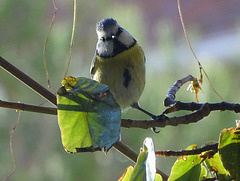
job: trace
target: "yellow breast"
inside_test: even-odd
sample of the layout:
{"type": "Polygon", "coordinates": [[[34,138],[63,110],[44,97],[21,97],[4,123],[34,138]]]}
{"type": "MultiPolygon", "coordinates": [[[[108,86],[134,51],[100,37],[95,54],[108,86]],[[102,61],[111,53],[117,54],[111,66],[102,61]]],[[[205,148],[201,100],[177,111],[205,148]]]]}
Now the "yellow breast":
{"type": "Polygon", "coordinates": [[[94,65],[93,79],[109,86],[111,92],[118,103],[123,109],[138,101],[141,95],[145,85],[145,58],[144,53],[141,47],[136,43],[134,46],[113,57],[107,58],[103,58],[97,55],[94,65]]]}

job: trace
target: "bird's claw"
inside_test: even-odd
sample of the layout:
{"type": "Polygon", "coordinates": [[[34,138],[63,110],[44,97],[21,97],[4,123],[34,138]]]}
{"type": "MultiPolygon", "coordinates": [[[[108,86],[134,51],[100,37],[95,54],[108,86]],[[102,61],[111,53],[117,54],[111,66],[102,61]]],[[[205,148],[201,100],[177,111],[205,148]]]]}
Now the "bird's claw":
{"type": "Polygon", "coordinates": [[[155,133],[160,133],[160,130],[157,130],[156,127],[152,127],[151,130],[155,133]]]}

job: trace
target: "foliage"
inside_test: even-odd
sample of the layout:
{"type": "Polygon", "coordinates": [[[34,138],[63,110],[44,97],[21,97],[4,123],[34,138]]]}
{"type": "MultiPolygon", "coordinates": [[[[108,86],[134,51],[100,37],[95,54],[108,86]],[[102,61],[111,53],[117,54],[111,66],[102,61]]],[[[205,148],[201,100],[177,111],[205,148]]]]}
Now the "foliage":
{"type": "MultiPolygon", "coordinates": [[[[170,173],[169,181],[176,180],[190,180],[194,181],[195,180],[199,180],[200,175],[201,171],[201,160],[199,156],[200,155],[191,155],[189,156],[181,156],[175,163],[172,168],[171,175],[170,173]]],[[[196,145],[191,145],[185,150],[196,149],[196,145]]]]}
{"type": "Polygon", "coordinates": [[[220,136],[219,145],[219,151],[220,157],[226,170],[228,170],[230,173],[231,177],[235,180],[240,180],[240,136],[240,127],[236,127],[238,128],[233,128],[225,129],[221,132],[220,136]]]}
{"type": "MultiPolygon", "coordinates": [[[[108,90],[108,87],[90,79],[82,78],[66,77],[62,82],[63,86],[59,89],[57,97],[58,99],[58,114],[59,124],[62,135],[62,140],[65,150],[71,153],[86,151],[95,151],[101,149],[108,150],[115,142],[119,140],[120,126],[120,109],[112,96],[108,90]],[[115,110],[117,107],[117,113],[115,110]]],[[[236,128],[224,129],[219,136],[219,152],[208,151],[205,153],[189,155],[182,154],[173,165],[170,176],[168,179],[169,181],[176,180],[182,181],[195,180],[202,180],[208,178],[215,178],[219,180],[239,180],[240,171],[239,159],[240,151],[239,127],[236,128]],[[213,173],[210,176],[209,172],[213,173]]],[[[156,162],[154,146],[151,138],[146,138],[140,151],[135,167],[129,166],[119,181],[135,181],[142,180],[151,181],[155,180],[156,170],[156,162]]],[[[186,150],[196,150],[198,146],[194,145],[186,147],[186,150]]]]}
{"type": "Polygon", "coordinates": [[[86,151],[95,151],[100,149],[106,151],[110,149],[115,142],[119,140],[120,132],[121,112],[120,108],[109,91],[108,86],[99,83],[90,79],[84,78],[65,77],[62,82],[63,86],[59,90],[57,94],[58,118],[58,123],[61,131],[62,141],[64,147],[66,151],[72,153],[86,151]]]}
{"type": "Polygon", "coordinates": [[[156,160],[154,151],[154,147],[153,142],[151,138],[146,138],[144,141],[143,146],[140,150],[140,153],[138,157],[136,165],[135,164],[134,168],[131,166],[128,167],[123,175],[119,180],[120,181],[134,181],[143,180],[150,181],[154,180],[157,181],[161,181],[162,179],[160,175],[158,174],[156,174],[156,169],[155,164],[156,166],[156,160]]]}
{"type": "MultiPolygon", "coordinates": [[[[219,141],[219,152],[214,153],[212,156],[210,152],[201,153],[203,154],[188,155],[184,155],[184,154],[177,159],[172,168],[170,176],[167,181],[177,180],[182,181],[189,181],[209,179],[219,180],[221,181],[240,180],[239,177],[240,172],[239,171],[240,167],[239,162],[239,148],[240,144],[239,133],[239,127],[235,128],[224,129],[220,134],[219,141]]],[[[148,173],[144,172],[147,166],[146,162],[148,150],[144,150],[140,152],[135,168],[129,166],[122,177],[118,180],[123,181],[130,181],[134,180],[133,178],[137,180],[148,180],[145,178],[148,173]],[[136,176],[134,178],[133,174],[136,176]]],[[[184,150],[195,150],[197,149],[196,145],[190,145],[184,150]]],[[[156,165],[153,162],[152,165],[156,165]]],[[[145,139],[150,139],[149,137],[145,139]]],[[[154,180],[153,178],[149,180],[154,180]]],[[[145,148],[145,145],[142,147],[145,148]]]]}
{"type": "Polygon", "coordinates": [[[208,169],[211,173],[211,174],[215,176],[220,180],[230,180],[229,172],[227,172],[223,165],[223,164],[219,156],[219,152],[215,153],[211,158],[205,160],[204,162],[206,165],[208,169]]]}

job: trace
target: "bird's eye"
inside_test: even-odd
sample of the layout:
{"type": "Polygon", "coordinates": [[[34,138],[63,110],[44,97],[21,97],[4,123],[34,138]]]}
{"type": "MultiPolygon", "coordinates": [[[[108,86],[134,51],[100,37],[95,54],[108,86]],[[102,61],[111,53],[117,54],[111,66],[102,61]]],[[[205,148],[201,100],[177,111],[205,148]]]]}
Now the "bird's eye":
{"type": "Polygon", "coordinates": [[[116,37],[113,33],[111,36],[112,39],[115,39],[116,37]]]}

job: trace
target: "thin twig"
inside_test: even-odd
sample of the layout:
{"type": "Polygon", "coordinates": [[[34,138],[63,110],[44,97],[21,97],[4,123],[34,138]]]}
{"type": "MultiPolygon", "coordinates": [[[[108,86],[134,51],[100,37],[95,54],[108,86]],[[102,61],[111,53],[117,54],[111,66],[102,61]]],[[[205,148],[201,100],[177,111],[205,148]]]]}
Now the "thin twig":
{"type": "MultiPolygon", "coordinates": [[[[0,58],[0,65],[3,69],[7,71],[26,85],[52,103],[56,106],[57,105],[56,96],[46,89],[36,82],[31,78],[15,67],[9,63],[4,59],[1,56],[0,58]]],[[[136,162],[136,156],[132,156],[135,155],[139,155],[121,142],[119,141],[112,146],[117,150],[120,148],[122,148],[122,145],[124,145],[124,149],[120,149],[119,151],[129,159],[136,162]]],[[[169,178],[168,177],[165,173],[161,174],[163,172],[159,172],[162,176],[163,180],[165,181],[169,178]]]]}
{"type": "Polygon", "coordinates": [[[18,103],[5,101],[0,100],[0,107],[3,107],[17,110],[33,112],[38,113],[42,113],[46,114],[57,115],[57,109],[55,108],[50,107],[46,107],[31,105],[26,104],[22,103],[18,103]]]}
{"type": "Polygon", "coordinates": [[[200,74],[201,79],[202,77],[202,71],[200,70],[203,70],[204,74],[206,77],[211,87],[218,97],[222,100],[225,100],[222,97],[217,91],[212,84],[207,74],[197,57],[193,49],[189,40],[189,39],[186,29],[183,18],[181,10],[180,1],[181,0],[177,0],[177,4],[179,12],[179,14],[182,26],[184,32],[185,38],[190,49],[193,55],[199,66],[200,74]]]}
{"type": "Polygon", "coordinates": [[[16,161],[14,156],[13,145],[12,143],[13,139],[13,135],[17,125],[20,119],[21,115],[21,111],[19,111],[18,117],[15,123],[10,132],[10,138],[9,143],[11,156],[13,164],[13,168],[12,171],[2,180],[4,181],[8,180],[10,176],[12,176],[16,171],[16,161]]]}
{"type": "MultiPolygon", "coordinates": [[[[240,113],[240,104],[230,103],[225,102],[215,103],[207,103],[202,104],[193,102],[191,103],[185,103],[178,101],[174,104],[174,105],[165,111],[164,110],[164,114],[181,110],[195,111],[197,110],[199,111],[191,114],[175,117],[159,116],[157,120],[140,120],[122,119],[121,122],[121,126],[124,127],[129,128],[133,127],[145,129],[148,129],[155,126],[156,127],[175,126],[181,124],[187,124],[192,123],[198,121],[209,114],[212,111],[227,111],[225,110],[233,111],[236,113],[240,113]],[[208,108],[204,111],[204,106],[208,108]],[[197,120],[194,121],[190,119],[196,119],[197,116],[197,120]]],[[[56,108],[48,107],[37,106],[20,103],[9,102],[7,101],[1,101],[0,99],[0,107],[2,107],[19,110],[26,111],[41,113],[55,115],[57,114],[57,110],[56,108]]]]}
{"type": "Polygon", "coordinates": [[[206,103],[201,107],[202,108],[196,111],[196,112],[181,116],[175,117],[168,117],[164,115],[159,116],[157,119],[153,120],[138,120],[122,119],[121,126],[124,127],[128,128],[133,127],[137,128],[148,129],[154,127],[160,127],[173,126],[177,126],[181,124],[186,124],[193,123],[197,122],[210,114],[209,104],[207,103],[206,103]]]}
{"type": "MultiPolygon", "coordinates": [[[[205,103],[197,103],[193,102],[189,103],[185,103],[180,101],[175,100],[176,94],[182,86],[188,82],[195,81],[198,79],[192,76],[193,75],[189,75],[185,77],[176,81],[171,88],[170,87],[167,93],[164,102],[164,106],[169,107],[162,113],[165,114],[166,114],[182,110],[186,110],[193,111],[200,109],[205,103]]],[[[240,111],[240,104],[236,103],[220,102],[218,103],[208,103],[209,109],[211,111],[219,110],[220,111],[230,110],[236,112],[234,113],[239,113],[240,111]]]]}
{"type": "MultiPolygon", "coordinates": [[[[177,102],[169,108],[167,109],[162,113],[167,114],[174,112],[184,110],[191,111],[195,111],[201,108],[205,103],[194,103],[196,102],[187,103],[179,101],[175,101],[177,102]]],[[[214,103],[208,103],[209,109],[211,111],[234,111],[235,113],[239,113],[240,111],[240,104],[238,103],[230,103],[226,102],[222,101],[224,102],[214,103]]]]}
{"type": "Polygon", "coordinates": [[[52,0],[52,3],[54,8],[54,12],[51,22],[49,30],[47,34],[47,36],[44,44],[43,51],[43,59],[44,67],[47,78],[48,87],[50,90],[51,86],[50,79],[48,70],[47,65],[47,61],[46,54],[47,46],[51,31],[52,31],[53,26],[57,12],[58,8],[57,9],[55,0],[52,0]]]}
{"type": "Polygon", "coordinates": [[[177,101],[175,99],[177,91],[181,88],[181,86],[188,82],[192,81],[196,81],[198,79],[192,76],[193,75],[189,75],[187,76],[186,76],[183,78],[176,81],[173,85],[168,91],[166,95],[166,99],[164,101],[164,106],[168,107],[176,103],[177,101]]]}
{"type": "MultiPolygon", "coordinates": [[[[185,103],[175,100],[176,94],[180,87],[189,81],[193,81],[197,79],[190,75],[189,75],[175,82],[172,87],[168,90],[166,99],[165,100],[165,106],[171,106],[162,113],[166,114],[177,111],[182,110],[196,111],[196,112],[182,116],[174,117],[159,116],[156,120],[138,120],[122,119],[121,126],[127,128],[134,127],[138,128],[147,129],[154,127],[176,126],[180,124],[187,124],[199,121],[200,120],[209,115],[211,111],[223,111],[228,110],[233,111],[236,113],[240,113],[240,104],[223,102],[217,103],[206,103],[202,104],[193,102],[191,103],[185,103]]],[[[55,108],[41,107],[23,104],[17,103],[13,103],[2,101],[0,105],[2,107],[6,107],[14,109],[18,109],[27,111],[31,111],[44,113],[49,114],[56,114],[57,110],[55,108]]],[[[34,90],[37,92],[39,90],[34,90]]],[[[55,99],[55,95],[51,94],[53,95],[55,99]]]]}
{"type": "Polygon", "coordinates": [[[68,62],[67,66],[64,76],[65,78],[67,74],[69,69],[72,56],[72,51],[74,43],[75,31],[76,24],[77,8],[77,0],[74,0],[74,8],[73,21],[72,34],[70,44],[70,49],[68,62]]]}
{"type": "Polygon", "coordinates": [[[192,155],[201,154],[203,152],[213,150],[216,152],[217,152],[218,148],[218,143],[210,145],[207,145],[201,148],[197,149],[189,150],[173,151],[155,151],[155,154],[159,156],[166,156],[164,157],[173,156],[177,156],[192,155]]]}
{"type": "Polygon", "coordinates": [[[6,60],[0,56],[0,66],[6,71],[12,75],[23,83],[37,93],[50,102],[55,105],[57,104],[56,97],[55,95],[42,86],[31,78],[21,71],[11,64],[6,60]]]}

